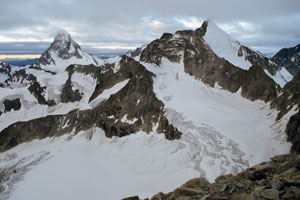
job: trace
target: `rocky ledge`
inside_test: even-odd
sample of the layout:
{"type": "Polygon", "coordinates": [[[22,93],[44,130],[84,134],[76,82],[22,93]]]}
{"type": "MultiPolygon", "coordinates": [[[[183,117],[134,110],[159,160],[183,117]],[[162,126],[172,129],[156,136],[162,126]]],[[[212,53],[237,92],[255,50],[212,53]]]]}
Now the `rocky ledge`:
{"type": "MultiPolygon", "coordinates": [[[[272,200],[291,200],[300,199],[300,154],[289,154],[287,155],[281,155],[273,157],[270,162],[264,162],[248,169],[234,176],[230,175],[219,176],[214,183],[210,183],[203,178],[197,178],[190,180],[172,192],[166,194],[162,193],[158,193],[151,198],[151,200],[228,200],[272,200]]],[[[138,196],[123,199],[130,200],[139,200],[138,196]]]]}

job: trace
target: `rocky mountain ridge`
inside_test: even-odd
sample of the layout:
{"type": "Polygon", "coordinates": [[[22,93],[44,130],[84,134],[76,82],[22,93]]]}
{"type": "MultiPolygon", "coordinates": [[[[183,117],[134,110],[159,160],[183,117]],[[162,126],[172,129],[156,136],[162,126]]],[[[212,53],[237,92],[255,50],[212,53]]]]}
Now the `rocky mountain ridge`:
{"type": "MultiPolygon", "coordinates": [[[[202,27],[194,31],[177,31],[174,35],[166,33],[158,40],[152,42],[141,52],[140,59],[142,62],[160,64],[162,57],[166,57],[172,62],[179,62],[181,56],[183,59],[185,72],[191,75],[214,88],[215,84],[217,84],[223,88],[232,92],[236,92],[241,89],[241,95],[253,101],[259,99],[267,102],[276,97],[280,88],[267,74],[275,75],[278,71],[279,67],[273,64],[265,57],[245,47],[240,45],[236,56],[243,61],[243,56],[250,66],[248,70],[235,66],[226,59],[218,57],[214,51],[210,47],[204,39],[209,22],[211,24],[213,22],[205,21],[202,26],[202,27]],[[266,74],[264,70],[268,70],[266,74]]],[[[230,52],[234,55],[235,52],[230,52]]]]}
{"type": "Polygon", "coordinates": [[[274,55],[271,59],[274,62],[281,66],[284,66],[291,74],[296,75],[300,70],[300,44],[299,44],[294,47],[286,48],[284,48],[282,49],[274,55]]]}

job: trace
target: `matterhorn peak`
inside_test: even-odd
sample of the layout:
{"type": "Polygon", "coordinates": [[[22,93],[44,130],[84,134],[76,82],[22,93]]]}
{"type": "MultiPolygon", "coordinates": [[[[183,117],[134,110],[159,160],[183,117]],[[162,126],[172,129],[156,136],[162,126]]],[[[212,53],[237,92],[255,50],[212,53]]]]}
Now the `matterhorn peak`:
{"type": "Polygon", "coordinates": [[[71,64],[83,64],[87,65],[91,64],[98,65],[98,63],[94,57],[89,54],[82,51],[80,45],[74,41],[69,33],[65,29],[60,29],[54,39],[50,46],[41,56],[37,63],[43,69],[57,73],[58,72],[62,72],[71,64]]]}
{"type": "Polygon", "coordinates": [[[69,33],[64,29],[60,29],[57,33],[55,37],[54,41],[60,41],[65,40],[63,41],[68,41],[72,40],[72,39],[69,33]]]}

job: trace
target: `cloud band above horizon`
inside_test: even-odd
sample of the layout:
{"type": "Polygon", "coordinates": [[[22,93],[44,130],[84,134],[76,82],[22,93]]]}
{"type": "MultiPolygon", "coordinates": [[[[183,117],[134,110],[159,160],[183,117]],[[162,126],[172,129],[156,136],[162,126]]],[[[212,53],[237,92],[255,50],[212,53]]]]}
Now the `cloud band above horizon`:
{"type": "Polygon", "coordinates": [[[197,1],[191,0],[182,1],[176,0],[169,0],[163,1],[131,0],[127,1],[117,0],[104,1],[92,0],[81,1],[77,0],[61,0],[45,1],[31,0],[25,1],[17,0],[1,1],[0,24],[0,51],[41,52],[45,50],[46,44],[50,43],[58,30],[62,28],[67,30],[81,46],[89,51],[110,51],[131,49],[146,44],[159,37],[165,32],[173,32],[183,29],[194,29],[200,26],[205,19],[209,18],[231,35],[242,43],[257,50],[268,52],[274,52],[283,47],[294,46],[300,42],[300,4],[299,0],[266,0],[262,1],[256,0],[250,1],[230,0],[226,1],[210,0],[197,1]]]}

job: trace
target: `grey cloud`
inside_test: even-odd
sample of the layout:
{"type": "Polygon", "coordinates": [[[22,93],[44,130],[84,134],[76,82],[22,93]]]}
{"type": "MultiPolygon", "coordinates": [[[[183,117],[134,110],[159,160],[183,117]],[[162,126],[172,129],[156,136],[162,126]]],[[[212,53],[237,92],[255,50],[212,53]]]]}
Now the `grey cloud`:
{"type": "Polygon", "coordinates": [[[49,47],[50,43],[46,42],[10,42],[8,43],[4,42],[0,42],[0,54],[11,54],[26,53],[30,53],[37,54],[41,53],[47,49],[49,47]]]}
{"type": "Polygon", "coordinates": [[[178,22],[176,18],[188,20],[191,18],[202,19],[210,18],[218,24],[230,24],[234,26],[235,30],[234,36],[242,42],[253,46],[259,42],[261,47],[268,47],[268,45],[283,47],[300,42],[300,27],[296,25],[299,23],[300,15],[300,4],[299,0],[263,0],[254,0],[250,1],[232,0],[223,1],[217,0],[203,0],[199,1],[193,0],[150,0],[112,0],[108,1],[90,0],[54,0],[50,1],[36,0],[12,0],[8,1],[1,1],[0,6],[2,9],[0,13],[0,35],[12,38],[22,38],[26,39],[35,38],[39,40],[45,40],[53,37],[58,28],[64,28],[71,33],[74,39],[80,43],[85,44],[95,43],[108,45],[113,44],[117,44],[120,46],[139,46],[159,37],[164,32],[174,32],[179,29],[188,29],[184,25],[178,22]],[[250,30],[237,26],[238,22],[247,22],[255,26],[255,30],[250,30]],[[154,26],[150,24],[156,21],[161,22],[160,26],[154,26]],[[253,37],[247,38],[248,34],[253,37]],[[271,37],[273,42],[269,41],[271,37]]]}

